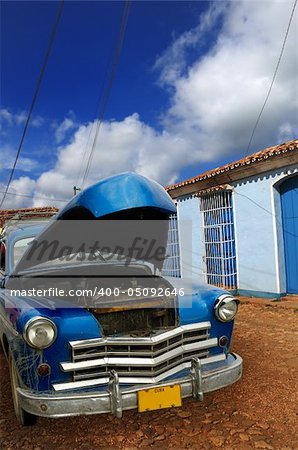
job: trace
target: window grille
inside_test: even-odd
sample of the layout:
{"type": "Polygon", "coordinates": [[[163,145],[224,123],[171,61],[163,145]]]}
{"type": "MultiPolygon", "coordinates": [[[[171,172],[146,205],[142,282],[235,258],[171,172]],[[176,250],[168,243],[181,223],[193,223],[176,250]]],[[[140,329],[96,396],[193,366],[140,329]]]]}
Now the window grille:
{"type": "Polygon", "coordinates": [[[181,277],[180,262],[179,236],[178,233],[178,225],[177,214],[172,214],[169,219],[169,225],[167,246],[166,253],[167,256],[164,262],[162,271],[162,275],[166,276],[175,277],[181,277]]]}
{"type": "Polygon", "coordinates": [[[204,246],[203,269],[207,283],[229,289],[235,289],[237,285],[236,256],[235,239],[232,199],[232,192],[226,190],[204,195],[201,197],[200,206],[203,216],[203,234],[202,232],[204,246]]]}

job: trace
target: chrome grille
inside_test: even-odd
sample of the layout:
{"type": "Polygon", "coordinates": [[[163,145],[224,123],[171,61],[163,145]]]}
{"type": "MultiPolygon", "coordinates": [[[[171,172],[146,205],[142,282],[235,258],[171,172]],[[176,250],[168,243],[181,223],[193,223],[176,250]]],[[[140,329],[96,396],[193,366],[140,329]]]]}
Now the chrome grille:
{"type": "MultiPolygon", "coordinates": [[[[217,338],[210,338],[211,322],[201,322],[164,330],[159,330],[149,337],[140,337],[122,336],[83,340],[70,342],[72,357],[71,362],[61,362],[62,369],[66,372],[72,373],[73,382],[68,384],[74,388],[87,385],[104,384],[109,380],[109,374],[112,369],[116,370],[120,378],[120,383],[150,383],[164,379],[171,375],[176,373],[184,368],[190,367],[190,361],[193,356],[200,357],[202,364],[219,360],[218,356],[209,358],[209,348],[217,346],[217,338]]],[[[55,389],[59,390],[59,385],[54,385],[55,389]]],[[[223,359],[221,354],[219,359],[223,359]]]]}

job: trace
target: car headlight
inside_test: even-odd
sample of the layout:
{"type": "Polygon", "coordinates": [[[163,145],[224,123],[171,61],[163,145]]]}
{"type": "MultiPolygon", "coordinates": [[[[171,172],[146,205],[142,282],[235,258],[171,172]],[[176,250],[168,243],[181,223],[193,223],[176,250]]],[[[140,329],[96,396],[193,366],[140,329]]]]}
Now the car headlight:
{"type": "Polygon", "coordinates": [[[29,345],[34,348],[39,349],[43,349],[48,347],[55,341],[57,333],[57,329],[55,324],[50,320],[46,318],[40,317],[35,317],[27,322],[24,331],[24,338],[29,345]]]}
{"type": "Polygon", "coordinates": [[[233,320],[238,310],[238,306],[239,300],[238,300],[233,297],[225,295],[221,295],[216,301],[214,307],[215,315],[218,320],[222,322],[229,322],[233,320]]]}

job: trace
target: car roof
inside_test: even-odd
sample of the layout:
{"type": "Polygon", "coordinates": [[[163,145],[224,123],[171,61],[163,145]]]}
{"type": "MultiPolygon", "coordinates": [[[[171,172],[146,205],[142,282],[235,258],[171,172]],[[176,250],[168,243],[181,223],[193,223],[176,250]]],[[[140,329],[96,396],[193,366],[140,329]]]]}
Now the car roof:
{"type": "Polygon", "coordinates": [[[15,240],[23,237],[30,236],[34,236],[40,233],[42,230],[49,222],[48,220],[20,220],[16,221],[10,221],[8,225],[4,227],[1,237],[5,239],[9,237],[11,239],[15,240]]]}

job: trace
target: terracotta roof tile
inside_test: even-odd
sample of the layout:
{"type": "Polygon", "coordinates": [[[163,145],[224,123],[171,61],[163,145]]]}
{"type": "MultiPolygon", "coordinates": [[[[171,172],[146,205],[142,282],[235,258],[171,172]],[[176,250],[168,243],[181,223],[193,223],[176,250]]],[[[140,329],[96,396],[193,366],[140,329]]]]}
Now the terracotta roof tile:
{"type": "Polygon", "coordinates": [[[58,212],[58,209],[54,207],[49,207],[45,206],[47,207],[24,208],[15,209],[1,210],[0,213],[0,227],[2,227],[3,226],[5,222],[14,217],[22,216],[24,218],[29,219],[34,218],[49,217],[54,214],[58,212]]]}
{"type": "Polygon", "coordinates": [[[231,171],[239,167],[243,167],[254,164],[279,155],[291,152],[298,150],[298,139],[296,139],[291,141],[262,150],[239,160],[214,169],[203,173],[175,184],[169,185],[164,188],[168,191],[173,190],[177,188],[211,178],[226,172],[231,171]]]}

